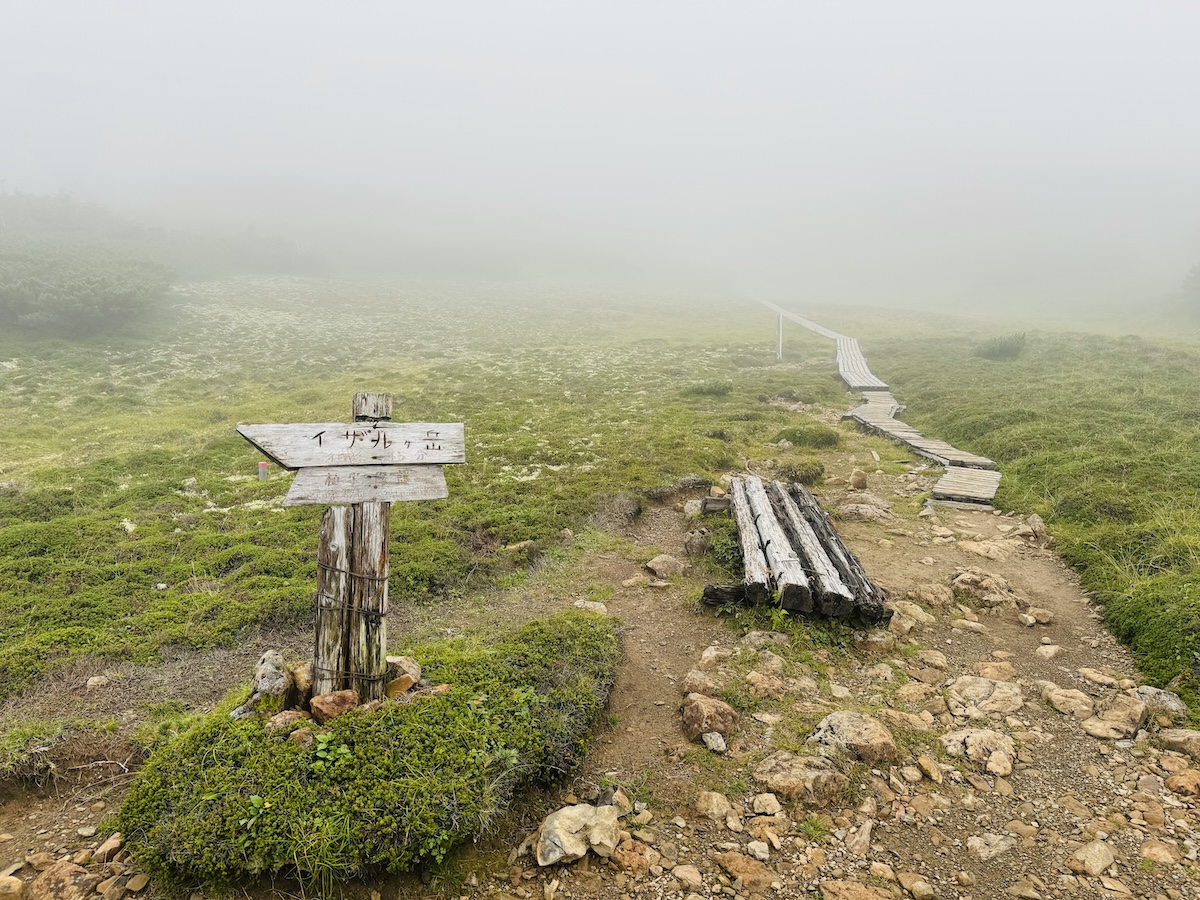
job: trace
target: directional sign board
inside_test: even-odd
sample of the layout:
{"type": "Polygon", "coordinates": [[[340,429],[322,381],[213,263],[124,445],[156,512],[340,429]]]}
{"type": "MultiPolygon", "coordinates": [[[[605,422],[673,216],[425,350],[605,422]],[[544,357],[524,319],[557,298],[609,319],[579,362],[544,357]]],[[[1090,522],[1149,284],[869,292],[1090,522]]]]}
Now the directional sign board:
{"type": "Polygon", "coordinates": [[[399,466],[340,466],[303,468],[299,470],[284,500],[284,506],[366,503],[442,499],[448,497],[448,490],[442,466],[437,465],[403,465],[399,466]]]}
{"type": "Polygon", "coordinates": [[[440,465],[466,462],[463,423],[395,423],[387,421],[367,421],[348,424],[331,423],[239,425],[237,431],[277,464],[287,469],[303,469],[314,467],[385,466],[424,464],[440,465]]]}

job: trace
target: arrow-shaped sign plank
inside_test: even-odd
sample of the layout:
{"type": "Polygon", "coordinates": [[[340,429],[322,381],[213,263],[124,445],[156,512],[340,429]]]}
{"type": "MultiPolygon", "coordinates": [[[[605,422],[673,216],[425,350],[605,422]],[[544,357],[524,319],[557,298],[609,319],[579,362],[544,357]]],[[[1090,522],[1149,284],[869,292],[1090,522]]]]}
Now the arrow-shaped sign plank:
{"type": "Polygon", "coordinates": [[[465,462],[464,427],[462,423],[400,423],[367,421],[348,424],[332,423],[239,425],[237,431],[278,465],[290,470],[314,467],[370,466],[420,464],[452,464],[465,462]]]}

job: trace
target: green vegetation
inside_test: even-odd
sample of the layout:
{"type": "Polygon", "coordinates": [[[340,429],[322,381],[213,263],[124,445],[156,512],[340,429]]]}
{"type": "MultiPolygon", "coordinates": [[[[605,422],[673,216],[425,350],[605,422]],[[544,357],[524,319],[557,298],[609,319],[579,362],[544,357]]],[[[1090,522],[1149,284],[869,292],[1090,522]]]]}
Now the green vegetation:
{"type": "Polygon", "coordinates": [[[562,528],[623,527],[648,495],[660,496],[689,475],[712,479],[745,459],[783,458],[769,440],[798,417],[773,399],[790,390],[840,409],[845,394],[832,376],[833,360],[819,338],[796,350],[814,362],[759,366],[753,351],[762,334],[729,335],[727,305],[699,306],[690,298],[652,308],[641,297],[493,291],[487,304],[467,289],[350,285],[285,278],[185,284],[171,321],[149,323],[139,335],[116,335],[71,343],[0,334],[0,698],[27,687],[44,673],[82,655],[149,663],[164,645],[199,649],[231,642],[249,630],[310,622],[319,508],[281,508],[291,476],[273,469],[271,481],[256,481],[257,453],[234,431],[237,422],[334,421],[345,417],[355,390],[393,390],[398,421],[465,421],[468,463],[447,468],[450,499],[394,506],[390,593],[395,603],[415,603],[482,590],[528,563],[501,548],[529,538],[552,549],[562,528]],[[726,396],[680,396],[680,386],[702,380],[717,370],[737,386],[726,396]],[[670,334],[674,340],[643,339],[646,332],[670,334]]]}
{"type": "Polygon", "coordinates": [[[1067,561],[1079,571],[1083,586],[1102,603],[1109,628],[1132,648],[1140,667],[1155,685],[1174,684],[1194,709],[1200,709],[1200,468],[1195,462],[1200,433],[1195,398],[1200,395],[1200,355],[1194,345],[1173,344],[1136,337],[1038,334],[1017,364],[1000,367],[968,357],[959,339],[879,339],[872,365],[889,377],[899,397],[910,406],[903,417],[917,428],[998,460],[1004,475],[997,501],[1001,508],[1042,514],[1067,561]]]}
{"type": "Polygon", "coordinates": [[[726,380],[710,380],[687,385],[679,392],[684,396],[708,396],[721,397],[729,395],[733,390],[733,382],[726,380]]]}
{"type": "Polygon", "coordinates": [[[1025,349],[1026,341],[1026,334],[1022,332],[991,338],[977,345],[972,351],[973,356],[994,360],[1014,360],[1019,358],[1025,349]]]}
{"type": "Polygon", "coordinates": [[[321,728],[312,723],[298,725],[315,736],[307,746],[264,729],[261,719],[232,721],[227,714],[246,694],[231,697],[199,725],[155,754],[141,771],[120,813],[120,826],[142,864],[174,880],[222,881],[244,875],[285,873],[326,882],[381,867],[402,872],[425,860],[440,861],[455,844],[482,833],[520,786],[561,780],[579,764],[613,683],[619,652],[612,619],[572,610],[525,626],[504,641],[488,644],[463,639],[410,648],[430,680],[451,685],[450,692],[403,703],[389,703],[377,712],[353,711],[321,728]]]}
{"type": "Polygon", "coordinates": [[[819,423],[813,423],[804,425],[794,426],[782,430],[775,435],[774,442],[787,441],[800,448],[815,449],[825,449],[839,446],[840,436],[837,431],[819,423]]]}

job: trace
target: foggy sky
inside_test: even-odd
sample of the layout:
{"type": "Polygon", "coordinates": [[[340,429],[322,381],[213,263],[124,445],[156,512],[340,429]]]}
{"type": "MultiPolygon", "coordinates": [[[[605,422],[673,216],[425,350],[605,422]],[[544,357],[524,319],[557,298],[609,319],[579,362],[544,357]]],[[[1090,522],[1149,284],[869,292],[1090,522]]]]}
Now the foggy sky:
{"type": "Polygon", "coordinates": [[[433,2],[70,2],[0,0],[0,175],[9,190],[70,193],[170,221],[280,230],[352,267],[388,262],[401,272],[439,266],[520,276],[642,274],[755,290],[788,299],[900,305],[1140,301],[1173,293],[1200,250],[1200,3],[1073,0],[992,3],[934,2],[433,2]]]}

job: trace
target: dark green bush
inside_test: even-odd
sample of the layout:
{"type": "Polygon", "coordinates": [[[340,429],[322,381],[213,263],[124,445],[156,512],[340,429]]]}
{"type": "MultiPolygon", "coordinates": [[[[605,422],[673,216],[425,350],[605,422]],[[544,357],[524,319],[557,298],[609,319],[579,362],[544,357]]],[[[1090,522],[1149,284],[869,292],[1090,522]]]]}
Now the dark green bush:
{"type": "Polygon", "coordinates": [[[777,479],[788,483],[799,482],[808,486],[816,484],[823,479],[825,472],[823,464],[817,459],[802,459],[797,461],[783,465],[776,470],[775,475],[777,479]]]}
{"type": "Polygon", "coordinates": [[[708,380],[690,384],[682,388],[680,392],[682,396],[725,396],[731,393],[733,389],[733,381],[723,380],[708,380]]]}
{"type": "Polygon", "coordinates": [[[611,688],[619,655],[613,620],[581,611],[571,611],[526,625],[504,641],[489,645],[460,639],[411,649],[432,682],[452,685],[448,694],[389,704],[374,712],[353,711],[321,728],[310,722],[296,727],[313,729],[317,741],[305,747],[287,739],[288,730],[268,733],[259,719],[232,721],[227,713],[246,693],[231,698],[195,728],[153,755],[131,787],[118,821],[139,860],[155,872],[177,880],[221,881],[263,873],[281,873],[328,881],[381,868],[404,871],[423,860],[441,860],[456,843],[480,835],[521,785],[560,780],[580,763],[611,688]]]}

